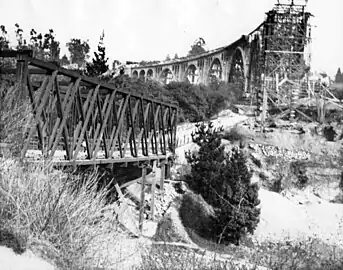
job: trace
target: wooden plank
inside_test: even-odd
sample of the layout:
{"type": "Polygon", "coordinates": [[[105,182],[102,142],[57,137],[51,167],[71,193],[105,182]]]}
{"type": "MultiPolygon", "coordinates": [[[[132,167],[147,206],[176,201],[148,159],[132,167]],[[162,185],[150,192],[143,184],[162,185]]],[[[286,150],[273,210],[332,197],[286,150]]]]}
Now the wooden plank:
{"type": "Polygon", "coordinates": [[[0,57],[9,58],[14,58],[19,56],[20,55],[25,55],[31,57],[33,56],[33,51],[31,50],[26,49],[22,50],[1,49],[0,52],[0,57]]]}
{"type": "Polygon", "coordinates": [[[163,195],[164,191],[164,187],[165,173],[165,161],[162,161],[160,164],[161,173],[160,174],[160,193],[162,193],[163,195]]]}
{"type": "Polygon", "coordinates": [[[119,199],[117,200],[120,200],[123,196],[124,198],[124,196],[117,182],[115,185],[115,188],[119,196],[118,195],[119,199]]]}
{"type": "MultiPolygon", "coordinates": [[[[148,142],[147,138],[148,136],[148,126],[147,128],[148,122],[148,118],[150,107],[150,103],[147,103],[147,105],[144,112],[143,124],[142,122],[143,128],[142,147],[142,149],[144,144],[145,153],[142,154],[149,155],[148,142]]],[[[143,99],[141,99],[141,103],[142,109],[143,111],[143,99]]]]}
{"type": "Polygon", "coordinates": [[[161,112],[161,122],[160,124],[161,128],[160,128],[162,135],[161,133],[162,139],[162,143],[161,148],[162,154],[165,154],[166,152],[166,148],[165,131],[165,124],[168,111],[166,107],[163,115],[162,117],[162,109],[161,112]]]}
{"type": "MultiPolygon", "coordinates": [[[[112,146],[110,151],[110,155],[108,156],[112,157],[117,140],[118,140],[119,132],[122,126],[124,119],[125,112],[130,98],[130,94],[126,96],[124,104],[120,113],[118,124],[115,131],[114,138],[112,142],[112,146]]],[[[121,144],[119,147],[121,152],[121,144]]],[[[122,152],[121,153],[121,157],[123,157],[122,152]]]]}
{"type": "MultiPolygon", "coordinates": [[[[99,92],[97,98],[97,107],[99,114],[99,120],[97,123],[96,132],[95,130],[93,145],[92,149],[93,153],[93,157],[95,156],[96,158],[99,147],[98,147],[97,151],[95,151],[96,145],[99,145],[100,147],[101,141],[101,137],[103,136],[98,136],[99,133],[101,129],[105,124],[103,120],[103,116],[105,113],[106,109],[108,105],[108,100],[109,102],[110,95],[106,95],[105,100],[101,109],[101,104],[99,96],[99,92]]],[[[108,150],[105,139],[103,138],[105,140],[103,140],[105,151],[105,156],[107,159],[108,155],[108,150]]]]}
{"type": "Polygon", "coordinates": [[[95,103],[95,100],[97,96],[100,86],[98,85],[93,92],[93,96],[90,103],[85,120],[83,123],[83,126],[79,137],[77,143],[76,148],[74,154],[74,160],[76,160],[78,152],[79,152],[81,144],[83,140],[84,134],[87,128],[88,123],[95,103]]]}
{"type": "MultiPolygon", "coordinates": [[[[99,137],[95,147],[94,151],[96,154],[98,150],[100,145],[100,140],[102,136],[103,138],[104,133],[107,123],[109,117],[113,104],[114,99],[116,94],[116,92],[112,92],[106,110],[105,117],[102,123],[102,127],[101,128],[99,137]]],[[[109,150],[106,143],[105,148],[105,157],[107,158],[111,157],[109,155],[109,150]]],[[[103,140],[106,141],[105,137],[104,136],[103,140]]],[[[95,155],[94,156],[95,158],[95,155]]]]}
{"type": "Polygon", "coordinates": [[[135,123],[137,115],[138,114],[139,116],[138,107],[140,102],[139,98],[136,102],[135,107],[133,113],[132,112],[131,107],[130,105],[130,110],[129,119],[131,123],[130,131],[132,135],[130,137],[130,147],[131,155],[133,156],[137,156],[137,149],[135,133],[135,123]]]}
{"type": "MultiPolygon", "coordinates": [[[[27,72],[27,83],[29,92],[29,96],[33,113],[32,118],[33,119],[35,114],[37,113],[37,108],[36,106],[34,92],[33,87],[31,83],[30,76],[29,72],[27,72]]],[[[41,143],[42,139],[43,141],[42,132],[39,125],[37,125],[38,137],[38,138],[41,143]]],[[[30,120],[26,128],[25,126],[24,134],[25,134],[29,131],[27,131],[28,127],[30,127],[30,120]]],[[[21,157],[24,158],[26,153],[27,152],[23,150],[21,153],[21,157]]],[[[27,141],[27,146],[24,145],[23,149],[27,149],[30,143],[30,141],[27,141]]],[[[47,79],[45,80],[46,84],[48,82],[47,78],[44,79],[47,79]]]]}
{"type": "MultiPolygon", "coordinates": [[[[86,100],[84,104],[82,104],[82,99],[81,94],[79,89],[78,88],[77,97],[77,102],[81,120],[78,124],[76,128],[76,133],[74,132],[73,144],[71,149],[73,149],[70,151],[73,151],[76,149],[74,148],[77,143],[78,138],[80,137],[80,133],[82,125],[82,123],[84,123],[86,119],[85,115],[88,111],[88,107],[90,103],[91,99],[91,98],[94,93],[93,91],[89,91],[86,100]]],[[[86,149],[87,155],[89,159],[92,157],[91,147],[87,131],[86,130],[85,135],[86,149]]]]}
{"type": "Polygon", "coordinates": [[[73,88],[73,89],[67,103],[66,102],[66,107],[63,107],[62,113],[63,115],[62,121],[57,133],[56,138],[51,150],[52,153],[55,153],[56,150],[58,145],[59,140],[63,130],[65,130],[64,128],[66,124],[67,119],[73,104],[74,98],[76,94],[77,90],[79,86],[80,80],[77,80],[74,85],[73,88]]]}
{"type": "Polygon", "coordinates": [[[44,135],[40,126],[40,120],[42,112],[45,106],[48,99],[50,90],[51,90],[53,81],[57,74],[56,70],[52,75],[49,81],[47,88],[45,89],[43,97],[41,102],[38,107],[34,116],[34,121],[33,125],[30,130],[22,151],[22,156],[23,158],[26,152],[34,132],[38,127],[38,125],[41,130],[42,133],[41,144],[43,148],[43,154],[44,156],[46,150],[44,146],[44,135]]]}
{"type": "MultiPolygon", "coordinates": [[[[152,180],[151,195],[151,207],[150,205],[151,211],[151,220],[154,220],[155,210],[155,198],[156,182],[156,176],[154,176],[152,180]]],[[[154,165],[153,166],[155,169],[156,171],[156,161],[154,161],[154,165]]]]}
{"type": "Polygon", "coordinates": [[[152,146],[152,151],[154,154],[158,154],[158,145],[156,133],[156,123],[157,121],[160,108],[159,104],[158,106],[157,104],[157,109],[155,108],[155,104],[153,103],[152,102],[151,116],[152,126],[152,130],[153,130],[151,134],[149,134],[149,138],[148,141],[151,142],[152,146]],[[153,143],[154,141],[155,143],[155,144],[153,143]],[[156,111],[154,110],[156,109],[156,111]]]}
{"type": "MultiPolygon", "coordinates": [[[[113,152],[115,146],[113,143],[114,138],[116,131],[118,127],[119,117],[116,108],[116,104],[113,105],[113,111],[115,124],[116,125],[112,126],[112,129],[109,142],[110,144],[110,158],[111,158],[113,153],[112,150],[112,146],[113,148],[113,152]]],[[[123,99],[120,101],[119,110],[119,116],[121,113],[121,111],[123,107],[124,101],[127,99],[123,99]]],[[[121,147],[121,142],[120,137],[118,141],[120,146],[119,148],[120,152],[120,156],[122,156],[121,147]]]]}
{"type": "MultiPolygon", "coordinates": [[[[127,136],[125,141],[123,153],[123,157],[125,157],[127,146],[130,141],[130,145],[131,151],[132,156],[136,156],[132,154],[132,147],[130,138],[133,131],[133,122],[135,119],[137,112],[139,102],[137,99],[134,109],[132,114],[132,111],[130,102],[129,100],[128,107],[128,112],[129,110],[127,117],[129,123],[128,124],[128,129],[127,136]]],[[[137,154],[137,150],[135,149],[136,150],[136,154],[137,154]]]]}
{"type": "Polygon", "coordinates": [[[145,195],[145,191],[146,173],[146,165],[143,165],[142,170],[142,176],[141,193],[140,203],[139,218],[139,230],[141,234],[143,229],[144,209],[145,195]]]}
{"type": "Polygon", "coordinates": [[[311,122],[317,122],[317,121],[313,119],[309,116],[302,112],[296,108],[294,108],[295,111],[302,115],[311,122]]]}
{"type": "MultiPolygon", "coordinates": [[[[164,160],[168,157],[165,155],[152,155],[148,156],[131,157],[121,158],[98,159],[92,160],[87,159],[65,160],[53,160],[52,163],[53,164],[57,166],[85,166],[103,164],[121,164],[130,163],[145,162],[157,160],[164,160]]],[[[38,163],[42,161],[37,161],[37,163],[38,163]]]]}

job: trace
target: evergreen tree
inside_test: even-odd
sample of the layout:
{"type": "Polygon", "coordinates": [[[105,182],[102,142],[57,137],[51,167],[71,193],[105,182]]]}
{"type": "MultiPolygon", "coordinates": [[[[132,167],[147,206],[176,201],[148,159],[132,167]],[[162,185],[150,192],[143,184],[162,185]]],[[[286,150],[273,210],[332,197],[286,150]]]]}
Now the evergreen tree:
{"type": "Polygon", "coordinates": [[[342,73],[340,68],[339,67],[335,77],[335,82],[338,83],[343,83],[343,73],[342,73]]]}
{"type": "Polygon", "coordinates": [[[198,153],[192,153],[189,151],[185,153],[187,162],[191,165],[191,174],[187,177],[187,181],[191,189],[196,193],[201,194],[204,199],[210,204],[214,206],[219,206],[219,199],[216,193],[220,193],[221,171],[225,157],[224,147],[221,142],[223,128],[217,129],[217,130],[213,128],[213,123],[210,122],[207,128],[205,124],[196,124],[197,129],[192,135],[192,141],[200,147],[198,153]]]}
{"type": "Polygon", "coordinates": [[[4,25],[0,25],[0,33],[1,31],[0,40],[0,49],[4,48],[8,49],[9,47],[9,41],[7,36],[7,32],[5,27],[4,25]]]}
{"type": "Polygon", "coordinates": [[[200,37],[200,38],[197,39],[191,47],[191,49],[188,53],[188,56],[191,56],[200,54],[206,52],[205,48],[204,47],[206,44],[204,39],[200,37]]]}
{"type": "Polygon", "coordinates": [[[63,66],[71,64],[70,63],[70,62],[67,56],[65,55],[67,54],[64,54],[61,59],[61,65],[63,66]]]}
{"type": "Polygon", "coordinates": [[[107,64],[108,58],[106,58],[105,51],[105,47],[103,43],[104,35],[104,31],[100,37],[100,40],[98,46],[98,52],[94,52],[94,58],[92,59],[92,63],[87,63],[86,68],[86,74],[89,76],[98,76],[104,73],[108,70],[109,66],[107,64]]]}
{"type": "Polygon", "coordinates": [[[258,190],[259,188],[257,183],[251,184],[251,174],[246,165],[246,160],[243,151],[243,147],[241,144],[240,148],[233,148],[230,156],[227,161],[227,167],[224,172],[222,193],[220,203],[221,203],[220,210],[218,214],[218,223],[217,227],[218,237],[220,241],[224,240],[238,245],[241,237],[248,233],[252,234],[256,228],[259,222],[260,210],[257,206],[261,203],[258,197],[258,190]]]}
{"type": "Polygon", "coordinates": [[[240,148],[233,148],[230,155],[225,153],[224,148],[221,142],[223,128],[217,130],[213,128],[213,124],[209,122],[208,129],[204,123],[196,125],[197,130],[192,135],[193,142],[200,146],[198,153],[186,152],[186,158],[191,167],[191,173],[187,178],[190,188],[196,193],[201,194],[204,199],[210,204],[216,208],[216,226],[212,228],[219,240],[238,244],[241,237],[248,233],[253,233],[256,228],[259,221],[260,210],[257,206],[261,203],[258,197],[258,187],[257,183],[251,185],[251,175],[246,164],[246,160],[243,150],[244,146],[240,144],[240,148]]]}

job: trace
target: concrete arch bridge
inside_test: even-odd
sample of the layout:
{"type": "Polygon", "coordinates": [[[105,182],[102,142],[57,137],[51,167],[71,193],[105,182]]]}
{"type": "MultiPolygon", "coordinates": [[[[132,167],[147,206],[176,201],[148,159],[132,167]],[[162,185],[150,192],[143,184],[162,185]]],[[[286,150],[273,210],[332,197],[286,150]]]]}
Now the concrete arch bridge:
{"type": "Polygon", "coordinates": [[[247,87],[250,67],[251,43],[248,36],[243,35],[238,40],[227,46],[219,48],[197,55],[163,62],[151,65],[135,66],[130,68],[130,76],[146,80],[155,80],[165,84],[175,81],[179,82],[184,81],[188,81],[193,84],[207,84],[215,80],[219,81],[240,82],[247,87]]]}

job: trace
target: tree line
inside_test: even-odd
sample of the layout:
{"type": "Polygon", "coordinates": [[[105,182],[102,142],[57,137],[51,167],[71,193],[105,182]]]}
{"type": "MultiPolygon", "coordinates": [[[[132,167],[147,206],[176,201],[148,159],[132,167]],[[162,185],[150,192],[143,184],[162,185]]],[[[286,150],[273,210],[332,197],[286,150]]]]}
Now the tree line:
{"type": "MultiPolygon", "coordinates": [[[[61,57],[61,44],[57,39],[53,29],[49,29],[47,33],[38,33],[35,29],[31,29],[28,40],[24,36],[24,31],[17,22],[15,25],[15,31],[16,43],[12,46],[8,38],[8,33],[4,25],[0,25],[0,49],[14,49],[19,50],[28,49],[32,50],[35,58],[56,63],[62,66],[68,66],[72,63],[75,67],[75,69],[82,71],[85,75],[92,76],[98,76],[108,71],[109,67],[108,63],[108,57],[106,57],[106,50],[104,44],[104,32],[101,34],[97,49],[91,62],[86,62],[89,58],[90,46],[88,40],[82,40],[78,38],[73,38],[65,44],[69,51],[70,57],[65,54],[61,57]]],[[[205,40],[200,37],[191,46],[187,56],[192,56],[206,52],[205,47],[205,40]]],[[[140,61],[139,65],[149,65],[158,63],[161,61],[140,61]]],[[[176,52],[173,59],[181,59],[176,52]]],[[[171,58],[168,54],[165,60],[167,61],[171,60],[171,58]]],[[[117,65],[118,60],[114,60],[113,66],[117,65]]]]}
{"type": "Polygon", "coordinates": [[[4,25],[0,25],[0,49],[13,49],[20,50],[27,49],[32,50],[35,58],[56,63],[62,66],[66,66],[72,64],[76,64],[76,69],[85,71],[84,73],[89,76],[97,76],[102,74],[107,71],[109,67],[107,63],[108,59],[106,56],[105,47],[103,42],[105,34],[102,32],[98,46],[98,51],[94,53],[94,57],[90,63],[86,62],[89,58],[90,46],[87,40],[82,40],[78,38],[73,38],[65,44],[69,51],[70,57],[65,54],[61,57],[60,55],[61,51],[61,44],[57,40],[53,29],[49,29],[46,34],[39,33],[34,29],[30,29],[29,37],[28,39],[24,38],[24,32],[17,22],[15,25],[15,32],[16,42],[12,45],[9,40],[8,35],[8,31],[4,25]]]}

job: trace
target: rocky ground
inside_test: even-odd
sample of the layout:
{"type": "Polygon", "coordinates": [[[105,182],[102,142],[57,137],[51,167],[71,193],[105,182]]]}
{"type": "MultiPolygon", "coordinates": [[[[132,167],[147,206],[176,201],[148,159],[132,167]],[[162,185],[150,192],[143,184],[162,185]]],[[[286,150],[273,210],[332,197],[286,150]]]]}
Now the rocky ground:
{"type": "MultiPolygon", "coordinates": [[[[245,115],[236,114],[228,110],[222,113],[213,122],[216,127],[223,126],[227,132],[234,130],[237,137],[245,142],[249,167],[253,173],[253,181],[258,182],[261,188],[259,193],[261,201],[261,221],[251,240],[258,242],[269,241],[294,241],[308,237],[315,237],[331,245],[336,245],[343,248],[343,205],[342,194],[339,187],[343,162],[342,145],[342,137],[343,125],[335,123],[330,124],[336,134],[332,141],[328,141],[324,131],[327,125],[322,125],[310,123],[293,123],[281,120],[270,123],[263,130],[255,124],[254,119],[245,115]]],[[[185,151],[197,151],[197,146],[191,143],[190,134],[195,129],[195,124],[186,124],[178,128],[179,146],[176,150],[177,159],[172,170],[172,180],[166,182],[164,192],[160,190],[158,184],[156,189],[154,218],[151,214],[151,181],[146,185],[145,198],[143,234],[138,233],[138,220],[140,193],[141,186],[139,182],[131,185],[123,192],[129,194],[125,202],[126,208],[119,219],[124,226],[116,229],[105,236],[101,236],[95,240],[93,252],[99,257],[99,261],[111,260],[109,264],[114,269],[131,269],[141,263],[142,255],[162,241],[177,242],[176,245],[185,244],[192,248],[201,249],[187,233],[183,226],[178,213],[177,201],[187,189],[185,184],[181,182],[183,175],[189,171],[185,158],[185,151]]],[[[227,140],[222,141],[228,150],[240,140],[234,142],[227,140]]],[[[150,176],[159,179],[159,171],[153,171],[150,176]]],[[[213,255],[210,251],[203,250],[209,257],[213,255]]],[[[113,209],[109,209],[107,215],[113,215],[113,209]]],[[[17,267],[14,269],[31,269],[17,267]]],[[[220,259],[225,260],[225,254],[220,259]]]]}

